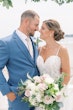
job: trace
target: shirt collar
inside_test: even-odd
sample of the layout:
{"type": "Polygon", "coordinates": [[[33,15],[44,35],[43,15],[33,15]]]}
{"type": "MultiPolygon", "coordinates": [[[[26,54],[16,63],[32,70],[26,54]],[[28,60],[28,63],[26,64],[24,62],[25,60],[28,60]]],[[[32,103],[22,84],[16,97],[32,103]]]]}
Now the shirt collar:
{"type": "Polygon", "coordinates": [[[17,34],[20,38],[20,39],[24,40],[22,39],[26,40],[27,38],[27,36],[19,30],[17,28],[16,32],[17,34]]]}

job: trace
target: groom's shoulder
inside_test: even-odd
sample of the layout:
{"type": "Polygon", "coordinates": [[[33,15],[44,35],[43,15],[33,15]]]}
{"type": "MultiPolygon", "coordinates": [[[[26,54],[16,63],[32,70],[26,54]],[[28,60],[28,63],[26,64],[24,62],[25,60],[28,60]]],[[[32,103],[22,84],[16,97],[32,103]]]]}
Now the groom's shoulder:
{"type": "Polygon", "coordinates": [[[7,36],[0,38],[0,42],[11,42],[13,38],[15,32],[13,32],[13,33],[7,36]]]}

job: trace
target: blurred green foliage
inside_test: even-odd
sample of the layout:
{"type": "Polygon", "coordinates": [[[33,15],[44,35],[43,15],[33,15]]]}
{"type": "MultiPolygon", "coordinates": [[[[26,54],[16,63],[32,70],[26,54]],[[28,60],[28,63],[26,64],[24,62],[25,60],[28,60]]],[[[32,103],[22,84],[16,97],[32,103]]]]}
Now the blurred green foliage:
{"type": "MultiPolygon", "coordinates": [[[[2,6],[6,7],[8,10],[10,7],[14,7],[13,6],[12,0],[0,0],[0,6],[2,3],[2,6]]],[[[73,2],[73,0],[51,0],[53,1],[60,5],[65,4],[63,3],[68,3],[73,2]]],[[[40,2],[41,0],[31,0],[32,3],[32,1],[36,2],[40,2]]],[[[29,0],[24,0],[25,3],[29,2],[27,1],[29,0]]],[[[42,0],[45,1],[45,2],[49,0],[42,0]]]]}

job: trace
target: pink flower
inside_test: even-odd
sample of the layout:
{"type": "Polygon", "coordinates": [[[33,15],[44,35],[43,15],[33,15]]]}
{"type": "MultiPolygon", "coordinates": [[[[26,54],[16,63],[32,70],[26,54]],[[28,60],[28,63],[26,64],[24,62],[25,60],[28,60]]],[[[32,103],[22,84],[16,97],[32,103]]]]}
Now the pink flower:
{"type": "Polygon", "coordinates": [[[31,93],[30,95],[30,90],[26,90],[25,92],[25,96],[30,97],[31,93]]]}
{"type": "Polygon", "coordinates": [[[44,81],[46,77],[43,75],[44,76],[40,76],[41,82],[45,82],[44,81]]]}
{"type": "Polygon", "coordinates": [[[46,90],[47,89],[47,85],[44,83],[40,83],[39,85],[38,83],[38,88],[42,91],[46,90]]]}
{"type": "Polygon", "coordinates": [[[61,99],[61,95],[57,95],[59,96],[56,96],[56,101],[59,101],[61,99]]]}
{"type": "Polygon", "coordinates": [[[54,99],[51,97],[47,95],[44,97],[44,102],[45,104],[49,104],[53,103],[54,99]]]}

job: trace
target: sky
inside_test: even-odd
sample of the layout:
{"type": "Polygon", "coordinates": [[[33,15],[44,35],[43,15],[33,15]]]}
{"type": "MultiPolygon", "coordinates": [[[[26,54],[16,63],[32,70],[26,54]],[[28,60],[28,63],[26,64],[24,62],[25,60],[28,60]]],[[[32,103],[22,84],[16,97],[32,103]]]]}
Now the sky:
{"type": "Polygon", "coordinates": [[[64,4],[60,6],[58,4],[51,0],[47,0],[49,1],[47,2],[42,1],[37,3],[36,1],[36,3],[32,2],[30,2],[30,0],[28,0],[28,1],[25,5],[25,0],[12,0],[13,4],[13,8],[6,9],[6,8],[0,5],[0,38],[3,37],[4,37],[10,34],[16,29],[19,27],[20,21],[20,17],[23,12],[28,9],[31,9],[35,11],[39,14],[40,18],[40,24],[39,28],[41,25],[43,20],[50,19],[54,19],[58,21],[59,22],[62,29],[65,33],[66,34],[73,34],[73,23],[72,25],[73,21],[72,23],[73,19],[73,3],[65,4],[64,4]]]}

